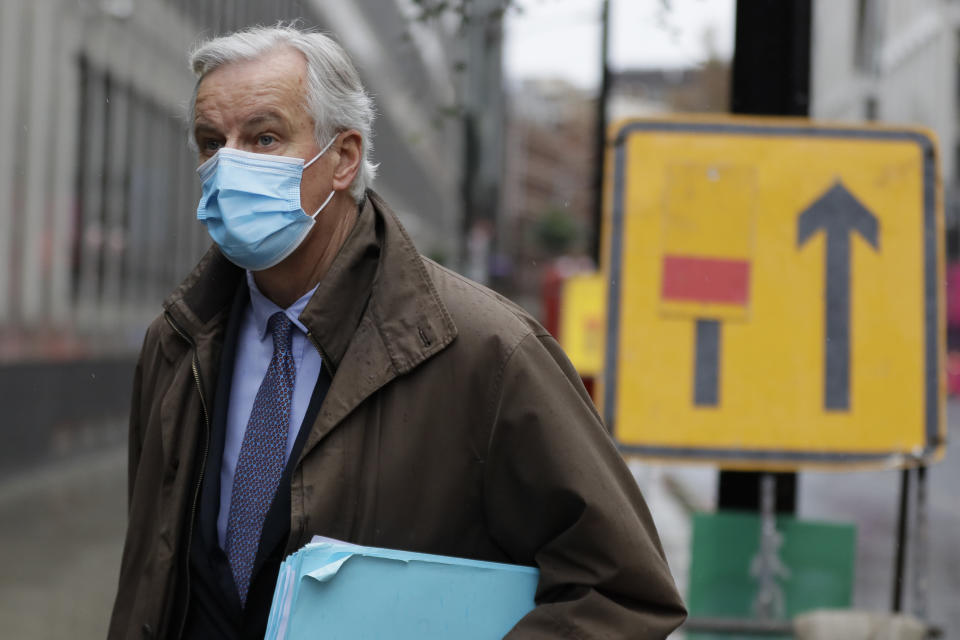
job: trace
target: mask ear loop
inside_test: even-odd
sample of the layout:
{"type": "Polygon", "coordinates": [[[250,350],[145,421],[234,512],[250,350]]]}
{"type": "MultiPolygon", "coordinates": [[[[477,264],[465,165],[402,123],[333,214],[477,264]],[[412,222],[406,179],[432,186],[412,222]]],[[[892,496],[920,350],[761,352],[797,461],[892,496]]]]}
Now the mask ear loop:
{"type": "MultiPolygon", "coordinates": [[[[315,157],[304,165],[304,170],[312,164],[326,152],[337,138],[339,134],[336,134],[315,157]]],[[[309,217],[315,219],[318,214],[326,207],[335,194],[335,190],[332,190],[326,199],[316,212],[309,217]]]]}
{"type": "Polygon", "coordinates": [[[336,134],[325,146],[321,151],[308,162],[305,163],[303,167],[304,170],[314,163],[318,159],[331,147],[333,143],[337,138],[339,134],[336,134]]]}
{"type": "Polygon", "coordinates": [[[324,209],[333,197],[337,191],[332,190],[329,195],[323,203],[317,210],[317,211],[309,217],[315,219],[318,214],[324,209]]]}

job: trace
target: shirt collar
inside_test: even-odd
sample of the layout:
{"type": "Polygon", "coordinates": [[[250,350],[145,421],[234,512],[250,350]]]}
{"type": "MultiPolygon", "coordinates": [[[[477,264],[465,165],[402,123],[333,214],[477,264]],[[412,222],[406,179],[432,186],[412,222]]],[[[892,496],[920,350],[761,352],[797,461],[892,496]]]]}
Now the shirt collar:
{"type": "Polygon", "coordinates": [[[258,289],[252,271],[246,270],[246,276],[250,294],[250,301],[254,322],[261,340],[266,338],[269,318],[278,311],[283,311],[295,326],[305,334],[309,332],[299,319],[299,316],[310,300],[319,285],[316,286],[284,310],[270,300],[258,289]]]}

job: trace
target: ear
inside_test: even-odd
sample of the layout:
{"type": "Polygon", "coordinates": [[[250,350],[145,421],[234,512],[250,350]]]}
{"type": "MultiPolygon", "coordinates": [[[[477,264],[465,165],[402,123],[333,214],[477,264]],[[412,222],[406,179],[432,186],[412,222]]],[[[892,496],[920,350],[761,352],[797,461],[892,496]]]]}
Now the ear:
{"type": "Polygon", "coordinates": [[[342,133],[338,150],[338,159],[333,175],[333,188],[339,191],[349,189],[360,169],[362,158],[363,139],[358,131],[351,129],[342,133]]]}

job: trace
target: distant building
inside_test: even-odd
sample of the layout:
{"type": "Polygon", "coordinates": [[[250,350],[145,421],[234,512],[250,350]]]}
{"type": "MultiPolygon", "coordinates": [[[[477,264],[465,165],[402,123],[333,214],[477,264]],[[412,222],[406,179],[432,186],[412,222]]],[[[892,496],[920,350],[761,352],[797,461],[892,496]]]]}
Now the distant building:
{"type": "Polygon", "coordinates": [[[509,267],[509,274],[500,283],[502,289],[532,311],[538,313],[541,270],[557,252],[582,255],[589,250],[594,198],[595,134],[595,98],[590,94],[561,80],[529,80],[511,88],[508,94],[503,190],[503,215],[498,227],[500,259],[509,267]],[[543,235],[550,233],[550,225],[555,225],[557,237],[553,250],[543,235]],[[565,233],[568,237],[567,247],[560,247],[565,233]]]}
{"type": "Polygon", "coordinates": [[[960,36],[960,3],[955,0],[814,0],[811,52],[811,117],[839,121],[877,121],[924,126],[932,130],[938,138],[945,190],[950,253],[953,260],[958,258],[957,235],[960,231],[960,94],[958,55],[960,36]]]}
{"type": "Polygon", "coordinates": [[[700,66],[691,68],[664,69],[660,68],[623,70],[613,75],[608,110],[611,122],[624,118],[656,116],[680,112],[690,113],[727,112],[729,108],[730,67],[728,62],[717,59],[713,59],[700,66]]]}
{"type": "MultiPolygon", "coordinates": [[[[594,226],[596,147],[596,96],[561,79],[526,80],[509,89],[505,145],[503,217],[498,227],[500,257],[510,270],[509,277],[496,285],[537,314],[541,305],[542,268],[558,253],[588,259],[594,226]],[[572,230],[576,234],[561,252],[558,242],[572,230]]],[[[693,112],[726,111],[729,103],[729,63],[713,60],[695,68],[671,69],[634,69],[617,72],[612,77],[607,116],[611,123],[624,118],[656,116],[678,111],[693,112]]],[[[578,269],[585,263],[581,260],[565,260],[562,264],[578,269]]]]}

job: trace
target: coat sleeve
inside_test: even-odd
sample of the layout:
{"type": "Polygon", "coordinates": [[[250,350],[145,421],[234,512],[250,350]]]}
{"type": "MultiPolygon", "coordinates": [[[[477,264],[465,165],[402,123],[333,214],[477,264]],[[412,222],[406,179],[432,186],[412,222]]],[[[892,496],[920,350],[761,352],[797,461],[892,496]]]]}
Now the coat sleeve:
{"type": "Polygon", "coordinates": [[[489,528],[496,541],[515,562],[533,564],[540,570],[535,607],[506,637],[510,640],[545,640],[549,638],[603,638],[662,639],[683,622],[686,612],[671,575],[651,516],[634,480],[615,447],[577,375],[557,343],[547,335],[530,335],[519,343],[501,367],[485,476],[485,506],[489,528]]]}

